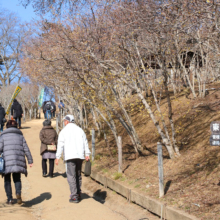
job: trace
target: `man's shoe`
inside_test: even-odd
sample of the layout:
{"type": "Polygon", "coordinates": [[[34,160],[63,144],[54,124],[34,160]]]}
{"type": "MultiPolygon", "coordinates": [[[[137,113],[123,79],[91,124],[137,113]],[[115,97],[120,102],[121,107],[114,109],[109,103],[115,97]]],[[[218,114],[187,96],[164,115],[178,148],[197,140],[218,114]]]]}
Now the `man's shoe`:
{"type": "Polygon", "coordinates": [[[21,195],[17,194],[16,195],[17,199],[17,203],[20,204],[22,204],[22,200],[21,195]]]}
{"type": "Polygon", "coordinates": [[[19,128],[20,129],[22,129],[21,125],[19,128]]]}
{"type": "Polygon", "coordinates": [[[6,204],[11,205],[15,204],[14,203],[13,200],[10,200],[6,202],[6,204]]]}
{"type": "Polygon", "coordinates": [[[78,200],[81,200],[81,193],[79,193],[78,196],[78,200]]]}
{"type": "Polygon", "coordinates": [[[46,177],[47,175],[47,173],[43,173],[43,177],[46,177]]]}
{"type": "Polygon", "coordinates": [[[79,200],[75,198],[73,199],[69,199],[69,202],[72,203],[79,203],[79,200]]]}

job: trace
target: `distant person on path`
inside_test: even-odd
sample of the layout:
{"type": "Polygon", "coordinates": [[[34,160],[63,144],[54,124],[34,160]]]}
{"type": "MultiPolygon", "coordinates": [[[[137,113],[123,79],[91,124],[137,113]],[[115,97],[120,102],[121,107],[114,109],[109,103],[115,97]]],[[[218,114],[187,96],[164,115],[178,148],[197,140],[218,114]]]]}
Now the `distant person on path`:
{"type": "Polygon", "coordinates": [[[0,102],[0,133],[4,131],[3,130],[4,124],[3,119],[5,116],[6,115],[5,110],[2,106],[0,102]]]}
{"type": "Polygon", "coordinates": [[[88,146],[88,142],[84,131],[74,123],[74,119],[73,115],[66,115],[63,120],[64,120],[64,124],[65,126],[62,130],[59,135],[58,142],[58,146],[56,156],[56,165],[58,165],[59,160],[63,151],[64,155],[64,159],[66,164],[66,168],[67,178],[69,185],[71,194],[70,197],[69,202],[78,203],[80,199],[81,195],[81,190],[82,180],[81,173],[82,163],[84,159],[89,160],[90,158],[89,156],[91,153],[88,146]]]}
{"type": "Polygon", "coordinates": [[[21,119],[23,115],[23,110],[20,103],[19,103],[15,98],[12,106],[11,109],[11,114],[13,117],[15,121],[17,121],[19,128],[20,130],[21,128],[21,119]]]}
{"type": "Polygon", "coordinates": [[[56,105],[51,99],[52,109],[51,110],[52,118],[55,118],[56,106],[56,105]]]}
{"type": "Polygon", "coordinates": [[[17,128],[17,122],[13,120],[9,120],[6,125],[7,130],[4,130],[0,137],[0,154],[4,153],[3,154],[5,162],[5,167],[4,180],[5,190],[7,197],[7,204],[13,204],[12,190],[11,185],[11,174],[12,174],[15,187],[16,191],[17,203],[20,204],[22,203],[21,194],[22,185],[21,184],[21,173],[25,174],[26,177],[27,175],[27,168],[25,156],[27,157],[28,163],[31,168],[33,165],[33,161],[31,153],[21,131],[17,128]]]}
{"type": "Polygon", "coordinates": [[[59,108],[60,113],[63,114],[64,108],[65,106],[63,102],[62,101],[61,99],[60,102],[58,106],[59,108]]]}
{"type": "Polygon", "coordinates": [[[45,101],[42,106],[43,108],[43,112],[46,120],[47,119],[51,119],[52,115],[52,112],[51,112],[53,108],[52,105],[51,101],[45,101]]]}
{"type": "Polygon", "coordinates": [[[56,148],[58,136],[56,132],[52,126],[51,127],[51,122],[50,120],[46,120],[43,122],[43,126],[44,126],[40,132],[40,136],[41,144],[40,153],[42,156],[42,165],[43,177],[46,177],[47,175],[47,159],[49,159],[49,175],[52,179],[53,176],[54,168],[54,161],[56,158],[56,150],[54,151],[50,151],[47,149],[47,145],[54,145],[55,148],[54,149],[56,148]]]}

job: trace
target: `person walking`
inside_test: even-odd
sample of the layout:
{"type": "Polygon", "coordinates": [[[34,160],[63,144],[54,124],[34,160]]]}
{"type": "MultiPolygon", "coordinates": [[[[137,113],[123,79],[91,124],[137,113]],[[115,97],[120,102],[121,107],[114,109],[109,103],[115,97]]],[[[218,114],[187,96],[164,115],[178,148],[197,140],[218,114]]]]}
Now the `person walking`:
{"type": "Polygon", "coordinates": [[[2,133],[0,137],[0,154],[4,153],[3,154],[5,162],[5,173],[3,174],[4,178],[4,182],[5,190],[7,197],[7,204],[13,204],[12,190],[11,185],[11,174],[12,174],[15,187],[16,191],[17,203],[20,204],[22,203],[21,192],[22,187],[21,182],[21,173],[25,174],[26,177],[28,173],[25,156],[27,157],[28,163],[31,168],[33,165],[33,161],[31,153],[24,137],[22,133],[17,127],[17,122],[13,120],[9,120],[6,125],[6,129],[2,133]]]}
{"type": "Polygon", "coordinates": [[[63,102],[62,101],[61,99],[60,102],[58,106],[60,113],[63,114],[64,108],[65,106],[63,102]]]}
{"type": "Polygon", "coordinates": [[[5,110],[2,106],[0,102],[0,133],[3,132],[4,123],[3,120],[5,116],[6,115],[5,110]]]}
{"type": "Polygon", "coordinates": [[[13,117],[15,121],[17,121],[19,128],[20,130],[21,128],[21,119],[23,115],[23,110],[19,102],[18,102],[15,98],[12,106],[11,109],[11,114],[13,117]]]}
{"type": "Polygon", "coordinates": [[[56,148],[58,136],[57,133],[51,125],[51,121],[50,120],[46,120],[43,122],[43,126],[44,126],[40,132],[40,136],[41,144],[40,153],[42,156],[42,165],[43,177],[46,177],[47,175],[47,159],[49,159],[49,175],[52,179],[54,171],[54,161],[56,158],[56,148]],[[47,145],[54,145],[54,150],[51,150],[53,151],[47,149],[47,145]]]}
{"type": "Polygon", "coordinates": [[[51,101],[45,101],[42,106],[45,118],[46,119],[51,119],[52,114],[51,111],[53,107],[52,108],[52,104],[51,101]]]}
{"type": "Polygon", "coordinates": [[[67,115],[63,118],[65,126],[59,134],[58,140],[58,144],[55,162],[57,166],[62,153],[63,152],[66,165],[67,178],[69,185],[71,194],[70,197],[69,202],[78,203],[80,199],[81,195],[81,191],[82,179],[81,175],[82,163],[85,158],[87,162],[90,158],[89,156],[91,153],[89,149],[88,143],[85,132],[79,127],[74,123],[74,119],[73,115],[67,115]]]}
{"type": "Polygon", "coordinates": [[[56,104],[51,100],[50,99],[51,103],[51,110],[52,118],[55,118],[56,106],[56,104]]]}

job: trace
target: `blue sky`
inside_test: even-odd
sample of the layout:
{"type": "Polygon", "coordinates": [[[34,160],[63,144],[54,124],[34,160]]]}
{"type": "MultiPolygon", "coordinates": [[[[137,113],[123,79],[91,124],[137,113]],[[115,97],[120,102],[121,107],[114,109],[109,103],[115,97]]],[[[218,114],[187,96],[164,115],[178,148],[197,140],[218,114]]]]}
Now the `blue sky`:
{"type": "Polygon", "coordinates": [[[0,8],[7,9],[8,11],[15,12],[18,16],[24,22],[29,22],[33,19],[37,19],[38,17],[35,13],[33,7],[30,5],[26,8],[21,5],[19,0],[1,0],[0,3],[0,8]]]}

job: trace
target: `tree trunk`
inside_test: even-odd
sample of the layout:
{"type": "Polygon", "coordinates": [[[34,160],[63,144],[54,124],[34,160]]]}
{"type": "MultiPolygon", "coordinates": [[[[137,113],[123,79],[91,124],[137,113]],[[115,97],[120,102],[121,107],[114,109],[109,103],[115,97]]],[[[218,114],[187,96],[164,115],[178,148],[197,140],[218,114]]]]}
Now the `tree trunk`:
{"type": "Polygon", "coordinates": [[[119,96],[113,87],[112,90],[120,107],[121,108],[124,115],[130,128],[130,131],[134,139],[135,144],[137,149],[138,149],[138,150],[140,154],[143,150],[143,147],[141,146],[141,142],[138,136],[134,127],[131,119],[123,105],[119,96]]]}
{"type": "Polygon", "coordinates": [[[180,156],[179,149],[176,143],[177,143],[176,140],[175,136],[176,136],[174,123],[172,117],[172,106],[169,92],[168,88],[167,79],[168,77],[164,61],[162,65],[164,79],[163,81],[165,89],[165,93],[167,98],[168,108],[168,114],[169,114],[168,116],[171,127],[172,135],[172,140],[174,148],[175,151],[178,156],[180,156]]]}
{"type": "Polygon", "coordinates": [[[148,112],[154,124],[157,129],[157,130],[161,137],[162,141],[166,147],[168,151],[170,158],[173,159],[175,157],[173,148],[171,144],[169,142],[167,138],[163,132],[161,128],[152,111],[151,108],[147,102],[143,95],[140,91],[139,89],[138,92],[138,96],[139,96],[141,100],[148,112]]]}

